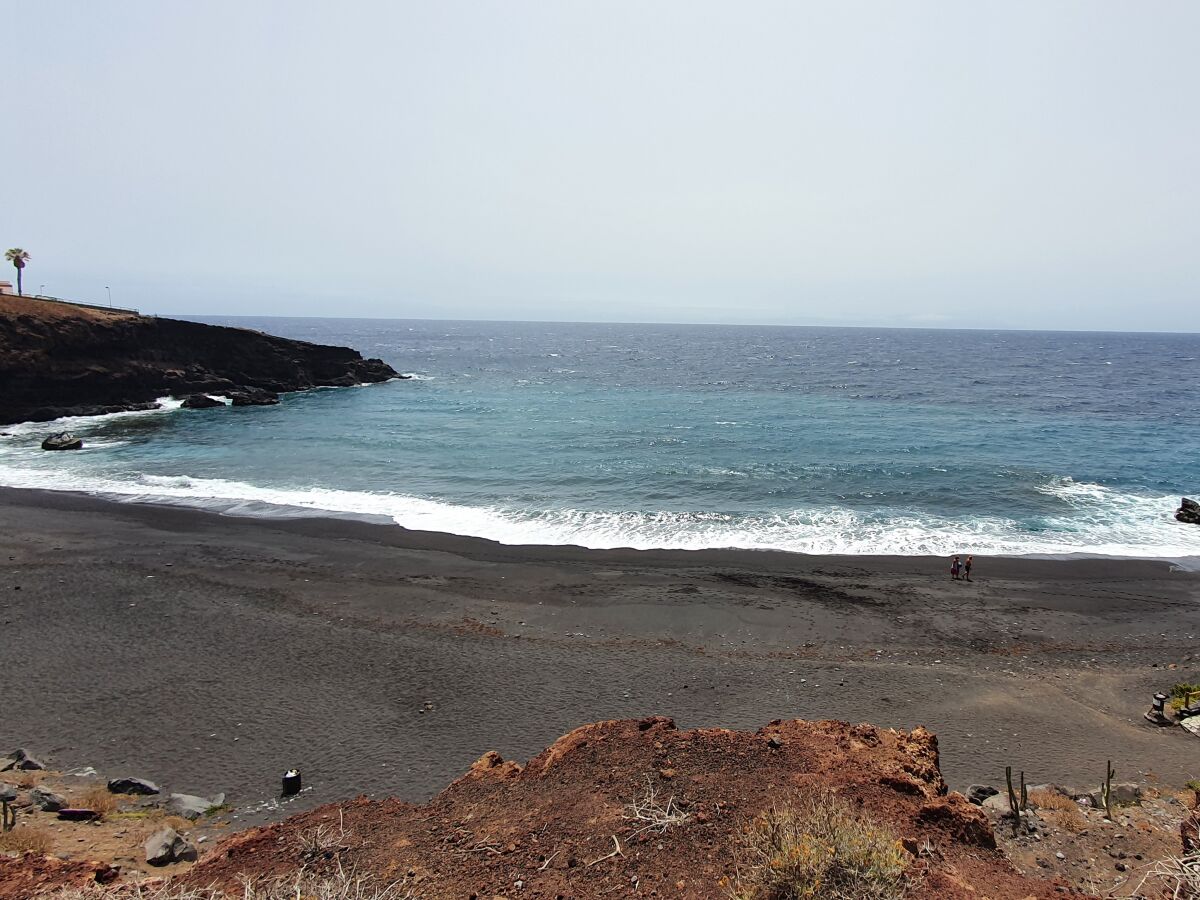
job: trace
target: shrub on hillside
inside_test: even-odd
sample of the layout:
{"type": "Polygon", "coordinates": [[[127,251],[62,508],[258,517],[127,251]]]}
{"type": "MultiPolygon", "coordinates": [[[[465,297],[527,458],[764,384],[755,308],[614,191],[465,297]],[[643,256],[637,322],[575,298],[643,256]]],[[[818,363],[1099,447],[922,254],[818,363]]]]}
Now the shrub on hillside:
{"type": "Polygon", "coordinates": [[[906,892],[905,870],[907,857],[895,834],[885,828],[860,819],[845,802],[832,794],[816,792],[802,795],[783,805],[776,804],[750,822],[743,833],[737,876],[729,890],[734,900],[897,900],[906,892]]]}

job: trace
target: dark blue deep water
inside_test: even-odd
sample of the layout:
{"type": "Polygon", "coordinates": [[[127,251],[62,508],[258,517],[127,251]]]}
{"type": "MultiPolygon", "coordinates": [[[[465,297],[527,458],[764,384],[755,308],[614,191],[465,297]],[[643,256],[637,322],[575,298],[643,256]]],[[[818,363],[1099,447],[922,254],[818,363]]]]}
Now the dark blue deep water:
{"type": "Polygon", "coordinates": [[[48,426],[22,426],[0,441],[0,482],[210,505],[236,512],[277,515],[298,507],[388,517],[405,526],[484,536],[511,543],[571,543],[597,547],[741,547],[853,553],[1078,553],[1181,558],[1200,556],[1200,529],[1172,521],[1180,494],[1200,492],[1200,335],[1184,335],[517,323],[273,318],[216,320],[323,343],[346,344],[420,378],[374,386],[286,395],[279,407],[127,414],[68,423],[89,445],[79,454],[42,454],[35,445],[48,426]]]}

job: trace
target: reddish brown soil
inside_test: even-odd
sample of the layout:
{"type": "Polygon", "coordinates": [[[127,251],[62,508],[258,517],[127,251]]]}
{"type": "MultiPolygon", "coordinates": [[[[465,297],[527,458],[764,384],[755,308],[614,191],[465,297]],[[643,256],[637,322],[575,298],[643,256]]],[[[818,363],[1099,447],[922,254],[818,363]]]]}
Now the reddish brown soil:
{"type": "Polygon", "coordinates": [[[26,900],[48,890],[64,887],[81,887],[90,882],[109,883],[120,874],[106,863],[95,861],[64,861],[53,857],[27,854],[23,857],[10,857],[0,854],[0,898],[7,900],[26,900]]]}
{"type": "Polygon", "coordinates": [[[240,877],[285,876],[303,866],[316,871],[350,868],[389,881],[402,880],[420,897],[593,897],[632,894],[701,898],[723,896],[722,880],[734,875],[740,831],[759,811],[811,787],[833,791],[861,810],[865,817],[892,829],[910,851],[911,896],[918,898],[1047,898],[1072,893],[1056,883],[1020,875],[998,850],[988,818],[959,794],[948,794],[939,770],[936,737],[920,728],[910,733],[835,722],[775,722],[754,734],[716,729],[679,731],[668,718],[601,722],[576,729],[522,767],[490,753],[426,806],[361,799],[311,810],[276,824],[244,832],[218,845],[180,880],[190,886],[236,886],[240,877]],[[664,803],[670,796],[690,814],[685,822],[638,834],[642,823],[628,819],[628,804],[645,794],[650,784],[664,803]]]}

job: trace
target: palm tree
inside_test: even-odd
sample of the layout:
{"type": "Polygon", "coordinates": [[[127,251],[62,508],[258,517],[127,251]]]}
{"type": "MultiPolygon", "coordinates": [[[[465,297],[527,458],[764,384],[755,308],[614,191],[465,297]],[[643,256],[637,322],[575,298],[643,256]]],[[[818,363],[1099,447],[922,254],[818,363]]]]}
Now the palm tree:
{"type": "Polygon", "coordinates": [[[6,251],[5,258],[13,264],[17,270],[17,294],[22,296],[22,273],[27,261],[31,258],[27,252],[20,248],[13,248],[6,251]]]}

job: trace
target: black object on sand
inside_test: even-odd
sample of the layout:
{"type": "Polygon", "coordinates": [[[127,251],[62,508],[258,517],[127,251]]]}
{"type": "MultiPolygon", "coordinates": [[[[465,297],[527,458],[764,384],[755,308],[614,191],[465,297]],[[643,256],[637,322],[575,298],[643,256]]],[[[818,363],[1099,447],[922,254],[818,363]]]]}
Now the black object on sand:
{"type": "Polygon", "coordinates": [[[293,796],[299,793],[301,789],[301,775],[298,769],[289,769],[284,775],[282,779],[282,788],[281,792],[283,797],[293,796]]]}

